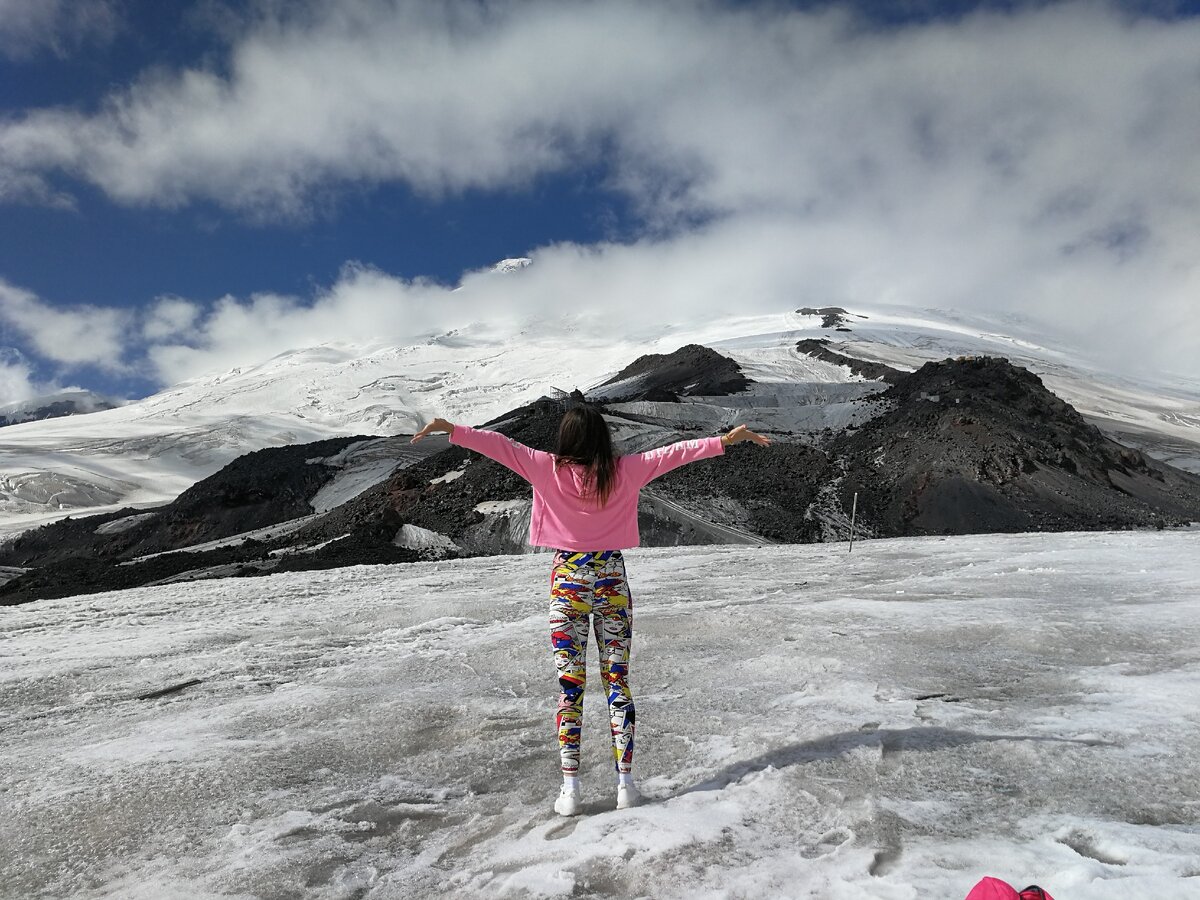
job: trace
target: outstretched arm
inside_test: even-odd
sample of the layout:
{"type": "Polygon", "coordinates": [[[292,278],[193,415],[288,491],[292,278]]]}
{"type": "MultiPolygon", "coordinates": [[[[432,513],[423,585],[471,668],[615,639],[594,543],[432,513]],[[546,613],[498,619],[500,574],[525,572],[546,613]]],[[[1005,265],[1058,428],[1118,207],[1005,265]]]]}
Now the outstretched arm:
{"type": "Polygon", "coordinates": [[[507,467],[528,481],[534,481],[538,473],[552,464],[551,454],[535,450],[500,433],[454,424],[440,418],[436,418],[412,437],[412,444],[431,433],[440,432],[449,433],[451,443],[480,453],[507,467]]]}
{"type": "Polygon", "coordinates": [[[742,441],[751,440],[762,445],[770,444],[770,440],[740,425],[721,437],[685,440],[628,457],[629,471],[641,486],[680,466],[703,459],[724,454],[725,447],[742,441]]]}

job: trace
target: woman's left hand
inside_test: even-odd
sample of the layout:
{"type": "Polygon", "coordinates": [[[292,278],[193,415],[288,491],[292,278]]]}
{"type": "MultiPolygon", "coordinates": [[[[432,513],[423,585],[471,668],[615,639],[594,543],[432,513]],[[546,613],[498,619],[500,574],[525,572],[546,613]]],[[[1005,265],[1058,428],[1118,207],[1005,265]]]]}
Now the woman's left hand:
{"type": "Polygon", "coordinates": [[[739,425],[722,437],[722,441],[728,446],[743,441],[752,441],[763,446],[767,446],[772,442],[766,437],[750,430],[744,425],[739,425]]]}
{"type": "Polygon", "coordinates": [[[441,418],[435,418],[428,424],[413,436],[410,443],[415,443],[430,434],[439,432],[452,433],[455,426],[446,420],[441,418]]]}

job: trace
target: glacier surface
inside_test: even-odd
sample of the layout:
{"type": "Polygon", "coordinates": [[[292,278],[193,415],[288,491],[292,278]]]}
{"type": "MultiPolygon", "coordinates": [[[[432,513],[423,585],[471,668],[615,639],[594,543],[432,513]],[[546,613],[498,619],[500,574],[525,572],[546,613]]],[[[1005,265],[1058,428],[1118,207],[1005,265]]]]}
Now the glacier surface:
{"type": "Polygon", "coordinates": [[[618,813],[602,702],[592,659],[583,748],[584,814],[568,821],[550,810],[559,783],[552,722],[556,693],[546,622],[547,553],[177,584],[0,609],[0,883],[4,896],[102,898],[700,897],[961,898],[982,875],[1041,884],[1061,899],[1195,898],[1200,882],[1200,530],[1170,532],[984,536],[866,541],[847,554],[845,544],[655,548],[627,552],[636,613],[632,684],[639,708],[635,770],[648,801],[618,813]]]}

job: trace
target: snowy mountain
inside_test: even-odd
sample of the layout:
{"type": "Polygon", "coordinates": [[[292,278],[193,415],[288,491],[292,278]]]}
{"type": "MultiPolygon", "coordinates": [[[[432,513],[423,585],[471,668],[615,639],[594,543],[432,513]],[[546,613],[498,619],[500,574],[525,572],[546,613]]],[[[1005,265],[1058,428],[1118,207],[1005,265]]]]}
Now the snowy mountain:
{"type": "Polygon", "coordinates": [[[91,391],[80,389],[71,389],[22,401],[0,404],[0,427],[58,417],[84,414],[117,407],[121,403],[91,391]]]}
{"type": "Polygon", "coordinates": [[[519,257],[517,258],[510,258],[502,260],[495,265],[491,271],[501,274],[507,274],[515,272],[527,267],[532,263],[531,258],[519,257]]]}
{"type": "MultiPolygon", "coordinates": [[[[681,428],[719,428],[739,421],[798,441],[855,423],[861,399],[887,387],[836,359],[858,359],[909,372],[926,362],[965,354],[1004,356],[1038,374],[1046,386],[1113,438],[1182,468],[1200,472],[1200,390],[1151,375],[1137,381],[1111,377],[1099,365],[1058,344],[1035,338],[1031,326],[933,311],[921,314],[880,308],[848,311],[799,310],[764,316],[735,316],[663,329],[598,330],[585,316],[558,320],[553,334],[532,321],[504,326],[474,324],[399,347],[385,340],[369,345],[332,344],[287,352],[260,364],[192,380],[120,408],[8,427],[0,435],[0,534],[11,534],[68,516],[161,505],[246,452],[357,434],[396,436],[415,431],[433,414],[477,424],[560,389],[581,388],[600,398],[623,368],[646,354],[665,354],[694,342],[733,360],[754,386],[732,400],[692,394],[681,403],[645,396],[614,401],[613,411],[630,418],[677,419],[681,428]],[[799,348],[801,341],[829,340],[823,359],[799,348]],[[562,353],[564,334],[578,351],[562,353]]],[[[349,467],[345,481],[364,487],[388,473],[384,461],[373,457],[364,471],[349,467]]]]}
{"type": "MultiPolygon", "coordinates": [[[[780,438],[768,448],[732,447],[722,459],[699,462],[663,476],[642,492],[638,513],[642,545],[795,543],[846,539],[855,508],[858,535],[866,537],[993,532],[1169,527],[1200,521],[1200,476],[1178,470],[1107,438],[1028,371],[996,357],[973,357],[926,364],[912,374],[889,369],[891,380],[825,386],[765,385],[745,377],[739,364],[708,347],[688,344],[673,353],[645,355],[588,393],[543,398],[504,413],[488,425],[532,447],[551,451],[563,408],[580,399],[601,404],[620,452],[636,452],[697,433],[708,434],[749,416],[780,438]]],[[[0,546],[0,565],[18,577],[0,587],[0,604],[179,580],[369,563],[408,562],[421,557],[528,552],[529,486],[507,468],[436,438],[414,447],[401,438],[342,438],[247,453],[167,505],[145,512],[133,508],[44,526],[0,546]]]]}

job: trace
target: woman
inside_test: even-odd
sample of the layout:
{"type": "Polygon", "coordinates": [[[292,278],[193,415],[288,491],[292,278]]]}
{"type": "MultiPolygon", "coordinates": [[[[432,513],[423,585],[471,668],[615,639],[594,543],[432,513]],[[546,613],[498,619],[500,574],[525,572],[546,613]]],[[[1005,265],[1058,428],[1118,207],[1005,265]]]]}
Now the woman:
{"type": "Polygon", "coordinates": [[[766,446],[770,440],[739,425],[724,436],[684,441],[643,453],[615,456],[607,423],[596,408],[579,404],[562,415],[555,453],[537,451],[503,435],[435,419],[412,438],[414,443],[432,432],[448,432],[452,444],[472,449],[508,467],[533,485],[529,543],[555,549],[551,579],[551,635],[560,689],[556,720],[564,785],[554,806],[559,815],[574,816],[580,809],[578,771],[589,617],[599,649],[602,681],[607,685],[614,759],[618,776],[617,809],[635,806],[639,796],[631,775],[635,718],[634,704],[627,681],[632,631],[632,605],[621,550],[639,545],[637,510],[639,490],[656,477],[687,463],[723,454],[725,446],[747,440],[766,446]]]}

